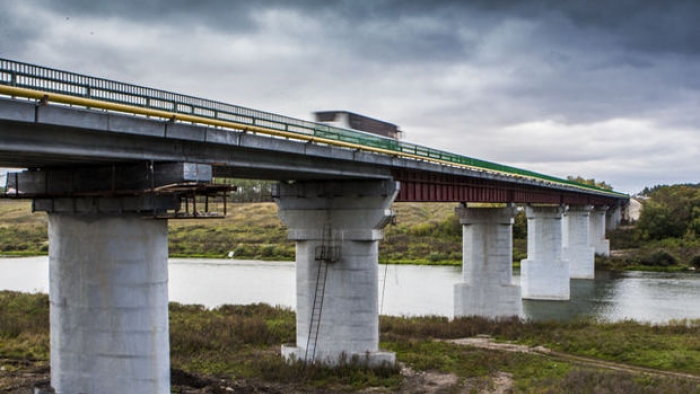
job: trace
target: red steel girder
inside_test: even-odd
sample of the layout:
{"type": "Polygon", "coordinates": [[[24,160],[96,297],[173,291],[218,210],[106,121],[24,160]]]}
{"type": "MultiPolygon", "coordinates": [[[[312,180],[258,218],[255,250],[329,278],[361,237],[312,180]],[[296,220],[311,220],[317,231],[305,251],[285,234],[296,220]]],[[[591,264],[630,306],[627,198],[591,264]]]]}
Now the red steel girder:
{"type": "Polygon", "coordinates": [[[533,185],[484,178],[404,170],[395,170],[393,173],[394,179],[401,183],[400,191],[396,199],[397,202],[460,202],[517,203],[570,204],[611,205],[615,203],[615,199],[588,193],[561,190],[533,185]]]}

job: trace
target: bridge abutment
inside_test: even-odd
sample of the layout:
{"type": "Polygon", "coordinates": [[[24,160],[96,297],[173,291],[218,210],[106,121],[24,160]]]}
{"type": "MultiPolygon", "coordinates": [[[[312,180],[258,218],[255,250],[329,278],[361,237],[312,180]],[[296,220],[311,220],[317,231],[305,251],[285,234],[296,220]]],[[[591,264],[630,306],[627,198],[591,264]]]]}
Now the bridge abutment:
{"type": "Polygon", "coordinates": [[[594,258],[594,248],[590,246],[589,235],[589,225],[590,213],[594,206],[588,205],[569,205],[564,217],[563,224],[563,246],[562,255],[564,259],[569,261],[570,277],[576,279],[594,279],[595,275],[594,258]]]}
{"type": "Polygon", "coordinates": [[[521,281],[522,297],[526,299],[557,300],[568,300],[570,296],[570,282],[569,261],[562,258],[562,215],[565,209],[561,206],[527,206],[526,211],[528,227],[528,258],[521,261],[521,281]]]}
{"type": "Polygon", "coordinates": [[[605,238],[606,228],[606,214],[609,207],[607,206],[596,206],[591,212],[589,226],[589,238],[591,246],[595,249],[595,254],[606,256],[610,256],[610,242],[605,238]]]}
{"type": "Polygon", "coordinates": [[[92,393],[170,393],[170,376],[167,274],[167,220],[145,220],[137,213],[49,212],[49,237],[51,357],[51,383],[58,394],[92,393]]]}
{"type": "Polygon", "coordinates": [[[395,363],[395,353],[379,351],[378,278],[378,241],[383,238],[383,229],[393,217],[390,207],[398,190],[398,184],[388,181],[342,182],[280,184],[276,199],[281,219],[289,227],[289,239],[296,240],[297,320],[297,332],[296,345],[282,345],[282,353],[285,358],[336,365],[344,359],[376,366],[395,363]]]}
{"type": "Polygon", "coordinates": [[[462,205],[455,210],[463,227],[463,282],[455,284],[454,293],[454,316],[480,316],[492,318],[518,316],[522,314],[522,304],[520,286],[512,284],[512,227],[516,209],[512,203],[503,208],[468,208],[462,205]]]}

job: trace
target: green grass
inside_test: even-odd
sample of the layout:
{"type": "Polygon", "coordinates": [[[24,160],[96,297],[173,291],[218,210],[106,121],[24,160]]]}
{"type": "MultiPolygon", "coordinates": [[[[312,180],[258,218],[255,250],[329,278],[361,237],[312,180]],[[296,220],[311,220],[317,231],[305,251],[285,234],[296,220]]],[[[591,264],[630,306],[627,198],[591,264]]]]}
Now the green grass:
{"type": "Polygon", "coordinates": [[[48,297],[43,294],[28,294],[6,291],[0,291],[0,357],[4,357],[25,360],[48,360],[49,354],[49,340],[48,336],[49,324],[48,310],[49,306],[48,297]]]}
{"type": "Polygon", "coordinates": [[[655,325],[626,321],[615,323],[601,323],[585,320],[570,322],[527,322],[516,319],[505,319],[496,321],[475,317],[455,319],[451,321],[442,317],[423,317],[408,319],[393,317],[382,317],[382,330],[386,335],[404,338],[429,338],[452,339],[487,334],[499,339],[535,346],[540,345],[555,350],[570,354],[590,357],[644,367],[695,374],[700,374],[700,320],[683,321],[674,321],[667,325],[655,325]]]}

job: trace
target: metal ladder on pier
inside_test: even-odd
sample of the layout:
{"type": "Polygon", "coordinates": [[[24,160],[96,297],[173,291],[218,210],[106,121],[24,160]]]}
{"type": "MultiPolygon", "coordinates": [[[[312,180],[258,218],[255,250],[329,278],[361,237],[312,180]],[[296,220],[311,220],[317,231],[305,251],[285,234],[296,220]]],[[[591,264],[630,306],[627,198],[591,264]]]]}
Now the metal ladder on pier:
{"type": "Polygon", "coordinates": [[[324,231],[322,245],[315,248],[315,260],[318,264],[315,289],[309,325],[306,350],[304,359],[305,363],[315,362],[316,349],[321,323],[325,293],[328,269],[328,265],[338,261],[340,257],[339,247],[332,245],[330,224],[324,225],[324,231]]]}

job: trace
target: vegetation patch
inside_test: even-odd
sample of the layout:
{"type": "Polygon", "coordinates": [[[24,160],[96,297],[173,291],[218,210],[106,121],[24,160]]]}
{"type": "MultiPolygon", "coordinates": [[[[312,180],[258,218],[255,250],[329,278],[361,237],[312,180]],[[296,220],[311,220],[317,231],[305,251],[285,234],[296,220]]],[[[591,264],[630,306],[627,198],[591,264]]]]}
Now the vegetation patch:
{"type": "MultiPolygon", "coordinates": [[[[487,389],[492,379],[505,372],[512,378],[511,393],[555,393],[564,392],[587,393],[653,393],[698,393],[698,380],[608,370],[581,366],[574,362],[535,353],[512,353],[448,343],[441,340],[488,334],[498,340],[530,345],[540,345],[566,353],[663,370],[697,374],[700,370],[700,321],[677,321],[663,326],[625,322],[612,324],[583,321],[568,323],[547,322],[538,323],[512,319],[492,320],[474,317],[450,320],[442,317],[381,317],[381,348],[396,352],[398,361],[413,371],[435,371],[456,376],[453,391],[467,387],[487,389]]],[[[222,381],[232,385],[245,383],[269,392],[312,392],[319,389],[349,392],[368,389],[392,392],[400,391],[419,382],[397,368],[368,369],[346,360],[337,368],[289,363],[280,357],[280,344],[295,342],[295,313],[288,309],[271,307],[263,304],[222,306],[215,309],[172,303],[170,307],[170,337],[173,384],[187,384],[195,388],[215,386],[217,390],[222,381]]],[[[27,294],[4,291],[0,293],[0,362],[6,371],[28,371],[32,365],[45,363],[49,357],[48,296],[41,294],[27,294]]]]}

